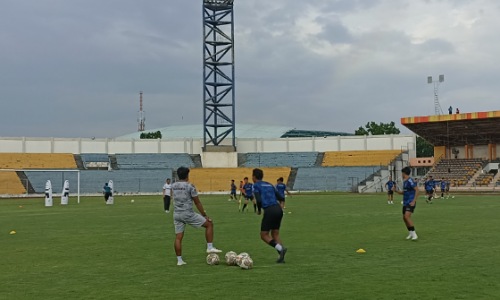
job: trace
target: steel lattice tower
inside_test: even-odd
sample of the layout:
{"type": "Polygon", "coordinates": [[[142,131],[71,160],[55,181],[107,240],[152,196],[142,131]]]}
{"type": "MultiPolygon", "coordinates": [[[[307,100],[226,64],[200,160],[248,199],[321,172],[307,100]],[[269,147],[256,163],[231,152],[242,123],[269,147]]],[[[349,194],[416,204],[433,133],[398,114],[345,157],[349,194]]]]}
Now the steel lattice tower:
{"type": "Polygon", "coordinates": [[[203,0],[203,22],[204,54],[203,73],[204,89],[203,93],[204,105],[204,150],[208,145],[219,146],[223,140],[229,136],[232,138],[232,147],[236,148],[235,139],[235,86],[234,77],[235,73],[234,56],[234,25],[233,0],[203,0]]]}

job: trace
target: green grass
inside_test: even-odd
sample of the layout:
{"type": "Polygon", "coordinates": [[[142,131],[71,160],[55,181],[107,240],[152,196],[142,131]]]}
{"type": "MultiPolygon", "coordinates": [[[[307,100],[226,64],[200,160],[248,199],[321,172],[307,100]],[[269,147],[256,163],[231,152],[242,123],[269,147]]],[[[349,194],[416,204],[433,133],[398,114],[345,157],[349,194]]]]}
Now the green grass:
{"type": "Polygon", "coordinates": [[[386,204],[385,195],[329,194],[308,194],[288,198],[286,214],[282,226],[282,239],[289,250],[284,265],[276,265],[277,252],[259,240],[260,218],[252,213],[238,214],[236,204],[227,201],[227,196],[201,196],[202,202],[215,223],[215,246],[226,251],[249,252],[256,266],[251,270],[243,270],[236,267],[206,265],[204,232],[190,227],[186,231],[183,256],[188,265],[177,268],[173,245],[174,235],[171,215],[163,213],[161,197],[148,196],[116,197],[114,206],[106,206],[101,198],[84,198],[78,206],[72,197],[68,207],[43,208],[43,199],[0,200],[0,299],[311,299],[500,299],[500,293],[500,197],[491,195],[459,196],[455,199],[437,200],[429,206],[421,199],[413,217],[419,238],[418,242],[405,240],[407,233],[401,218],[400,198],[391,206],[386,204]],[[364,248],[368,253],[356,254],[357,248],[364,248]],[[10,230],[16,230],[17,234],[9,235],[10,230]]]}

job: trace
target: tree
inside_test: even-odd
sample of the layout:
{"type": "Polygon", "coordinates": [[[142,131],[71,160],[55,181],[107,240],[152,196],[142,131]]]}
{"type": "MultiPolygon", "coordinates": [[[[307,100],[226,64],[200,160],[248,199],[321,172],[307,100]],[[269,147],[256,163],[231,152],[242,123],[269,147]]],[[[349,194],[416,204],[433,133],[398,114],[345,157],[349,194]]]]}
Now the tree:
{"type": "Polygon", "coordinates": [[[142,132],[140,135],[140,139],[161,139],[162,137],[162,135],[160,131],[155,131],[157,132],[147,132],[149,133],[142,132]]]}
{"type": "Polygon", "coordinates": [[[421,137],[417,135],[416,142],[416,156],[419,157],[430,157],[434,156],[434,146],[421,137]]]}
{"type": "Polygon", "coordinates": [[[355,131],[355,135],[376,135],[395,134],[399,134],[400,130],[396,127],[394,122],[387,123],[383,123],[381,122],[378,124],[372,121],[373,122],[368,122],[365,126],[365,127],[366,128],[360,127],[355,131]]]}

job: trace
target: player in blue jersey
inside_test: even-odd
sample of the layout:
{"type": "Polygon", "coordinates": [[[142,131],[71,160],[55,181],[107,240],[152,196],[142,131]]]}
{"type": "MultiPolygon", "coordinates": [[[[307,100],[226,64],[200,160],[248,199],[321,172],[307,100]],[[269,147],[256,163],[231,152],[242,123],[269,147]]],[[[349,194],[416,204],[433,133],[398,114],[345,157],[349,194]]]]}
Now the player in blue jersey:
{"type": "Polygon", "coordinates": [[[416,201],[418,197],[418,187],[416,182],[410,177],[411,171],[410,167],[406,167],[402,169],[403,185],[403,191],[396,190],[397,186],[393,186],[393,190],[399,194],[403,195],[403,210],[402,210],[404,222],[409,232],[409,234],[406,239],[418,240],[418,239],[413,222],[411,219],[411,216],[415,209],[416,205],[416,201]]]}
{"type": "Polygon", "coordinates": [[[278,202],[281,196],[273,185],[262,180],[264,175],[262,169],[254,169],[252,174],[254,194],[257,199],[257,201],[261,203],[264,213],[261,224],[261,230],[260,234],[261,238],[264,242],[277,250],[279,254],[279,259],[275,262],[280,263],[285,263],[284,257],[287,251],[280,238],[279,231],[281,225],[281,221],[283,217],[283,211],[278,202]]]}
{"type": "Polygon", "coordinates": [[[436,184],[432,176],[429,176],[429,177],[425,182],[424,184],[427,198],[426,202],[432,204],[432,200],[434,196],[435,186],[436,184]]]}
{"type": "Polygon", "coordinates": [[[277,179],[277,182],[276,189],[280,195],[282,199],[283,200],[278,199],[280,205],[283,210],[285,207],[285,193],[289,196],[291,197],[292,196],[290,192],[288,190],[286,184],[284,184],[284,179],[285,178],[281,177],[277,179]]]}
{"type": "Polygon", "coordinates": [[[445,195],[447,184],[448,186],[447,182],[444,177],[441,180],[440,184],[441,194],[441,199],[444,199],[444,193],[445,195]]]}
{"type": "Polygon", "coordinates": [[[234,179],[232,181],[231,179],[230,192],[230,196],[229,201],[233,200],[237,200],[236,191],[236,187],[234,179]]]}
{"type": "Polygon", "coordinates": [[[386,189],[387,187],[388,200],[388,204],[393,204],[393,197],[394,191],[393,193],[393,188],[396,184],[396,182],[392,180],[392,176],[389,176],[389,178],[385,185],[386,189]]]}
{"type": "MultiPolygon", "coordinates": [[[[257,203],[255,199],[254,200],[253,189],[253,184],[248,181],[248,177],[245,177],[244,180],[242,190],[243,195],[244,193],[244,204],[242,209],[241,212],[244,212],[247,205],[249,201],[252,201],[254,206],[254,212],[257,213],[257,203]]],[[[260,211],[259,209],[259,213],[260,215],[260,211]]]]}

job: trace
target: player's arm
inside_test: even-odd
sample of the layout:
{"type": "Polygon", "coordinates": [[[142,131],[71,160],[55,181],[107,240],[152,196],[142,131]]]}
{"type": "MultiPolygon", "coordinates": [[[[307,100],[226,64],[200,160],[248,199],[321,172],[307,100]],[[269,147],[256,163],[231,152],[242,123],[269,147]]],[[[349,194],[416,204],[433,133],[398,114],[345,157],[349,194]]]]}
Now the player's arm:
{"type": "Polygon", "coordinates": [[[398,194],[403,195],[403,191],[400,191],[395,183],[392,188],[392,191],[396,192],[398,194]]]}
{"type": "Polygon", "coordinates": [[[416,204],[416,200],[418,199],[419,191],[418,186],[417,184],[414,188],[415,192],[415,195],[413,200],[412,201],[411,203],[410,201],[410,206],[415,206],[416,204]]]}
{"type": "Polygon", "coordinates": [[[285,188],[285,192],[286,192],[288,196],[292,197],[292,195],[287,188],[286,190],[285,188]]]}
{"type": "Polygon", "coordinates": [[[261,202],[261,196],[259,192],[253,191],[253,194],[257,202],[261,202]]]}
{"type": "Polygon", "coordinates": [[[196,196],[192,198],[195,205],[202,216],[206,218],[206,219],[210,221],[210,219],[208,217],[198,196],[196,196]]]}

